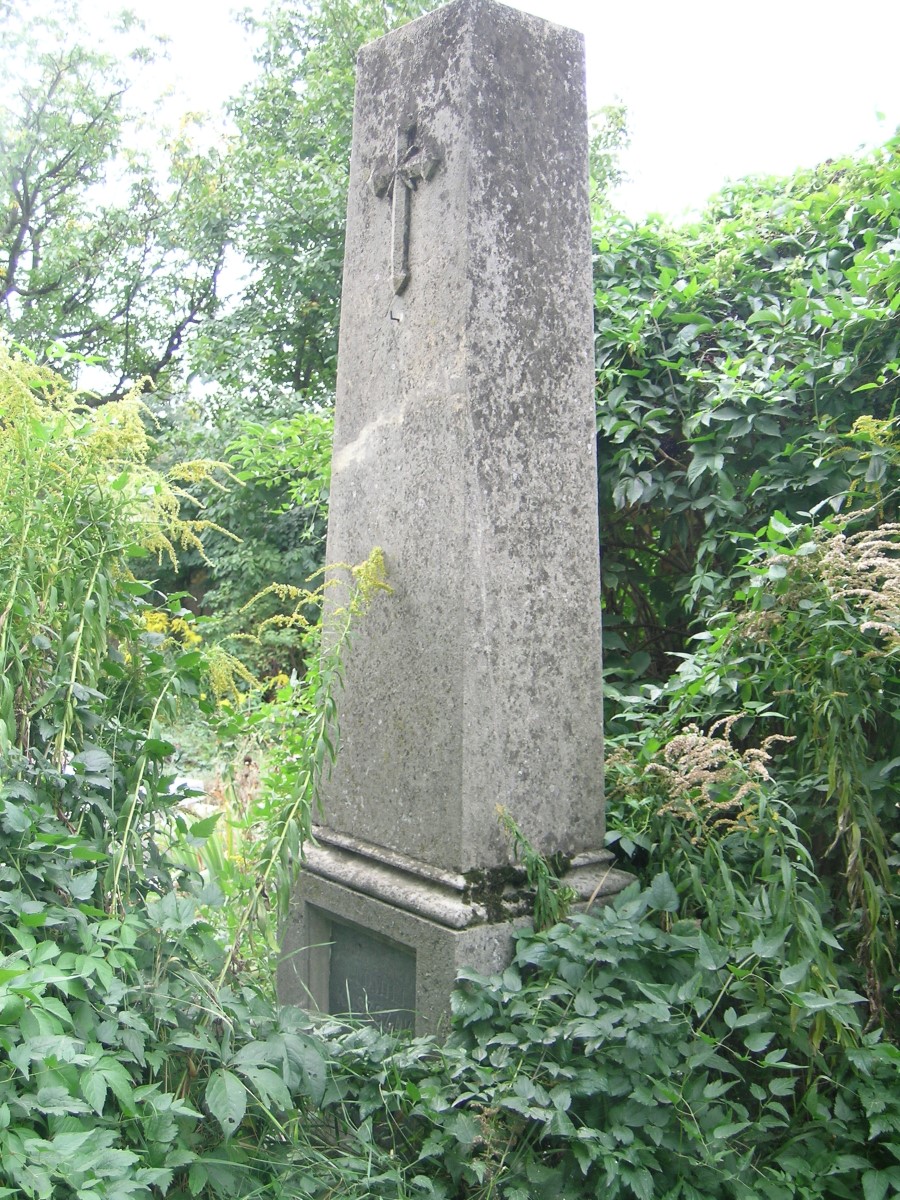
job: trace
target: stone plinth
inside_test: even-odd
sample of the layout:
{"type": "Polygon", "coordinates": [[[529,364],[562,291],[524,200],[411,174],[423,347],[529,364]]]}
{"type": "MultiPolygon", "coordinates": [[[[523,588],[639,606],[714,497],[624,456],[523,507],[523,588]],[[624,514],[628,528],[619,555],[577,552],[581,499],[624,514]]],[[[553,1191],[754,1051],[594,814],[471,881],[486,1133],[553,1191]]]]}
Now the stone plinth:
{"type": "Polygon", "coordinates": [[[339,701],[340,751],[323,793],[324,826],[303,880],[279,981],[285,999],[311,994],[321,1006],[333,1007],[335,990],[326,979],[333,951],[308,947],[332,941],[342,963],[352,951],[353,930],[332,939],[334,921],[381,936],[403,970],[415,970],[419,1027],[433,1026],[444,1009],[457,966],[501,966],[509,946],[508,847],[495,813],[502,804],[538,849],[607,871],[603,845],[601,674],[591,266],[582,36],[489,0],[458,0],[368,46],[360,53],[349,195],[328,554],[329,562],[357,562],[381,546],[394,594],[375,605],[356,631],[339,701]]]}

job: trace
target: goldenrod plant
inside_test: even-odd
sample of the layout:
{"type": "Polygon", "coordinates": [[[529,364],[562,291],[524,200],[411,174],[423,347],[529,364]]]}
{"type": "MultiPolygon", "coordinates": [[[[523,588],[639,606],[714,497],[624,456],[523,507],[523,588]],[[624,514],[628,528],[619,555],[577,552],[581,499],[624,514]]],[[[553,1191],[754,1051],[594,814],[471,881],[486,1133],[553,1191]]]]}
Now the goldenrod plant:
{"type": "Polygon", "coordinates": [[[275,943],[275,925],[284,921],[317,810],[320,781],[336,758],[339,742],[338,696],[343,674],[343,666],[356,624],[377,596],[391,593],[382,550],[377,546],[361,564],[330,566],[325,579],[313,590],[273,584],[265,590],[294,605],[291,611],[268,618],[265,623],[296,628],[301,634],[308,666],[304,677],[284,681],[275,701],[254,712],[249,722],[260,732],[266,748],[260,786],[249,821],[260,833],[247,849],[254,884],[231,931],[231,952],[222,969],[221,982],[240,951],[250,923],[268,927],[268,941],[275,943]],[[343,592],[328,608],[324,624],[320,616],[327,592],[343,592]],[[320,614],[314,622],[308,614],[311,610],[320,614]]]}

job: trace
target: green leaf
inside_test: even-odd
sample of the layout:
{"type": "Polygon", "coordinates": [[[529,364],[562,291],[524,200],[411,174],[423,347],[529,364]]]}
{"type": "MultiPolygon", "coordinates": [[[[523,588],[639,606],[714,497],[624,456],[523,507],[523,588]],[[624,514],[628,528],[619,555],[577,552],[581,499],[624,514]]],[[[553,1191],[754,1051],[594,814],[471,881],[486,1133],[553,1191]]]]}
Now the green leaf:
{"type": "Polygon", "coordinates": [[[766,937],[762,932],[755,938],[751,946],[752,953],[764,959],[777,957],[781,951],[785,940],[792,927],[789,925],[784,928],[766,937]]]}
{"type": "Polygon", "coordinates": [[[272,1106],[283,1112],[288,1111],[293,1106],[290,1094],[281,1075],[272,1069],[258,1066],[246,1066],[240,1071],[252,1085],[256,1093],[264,1104],[272,1106]]]}
{"type": "Polygon", "coordinates": [[[864,1172],[862,1179],[862,1187],[864,1200],[883,1200],[887,1194],[890,1183],[888,1173],[872,1169],[864,1172]]]}
{"type": "Polygon", "coordinates": [[[98,1115],[102,1114],[107,1092],[107,1082],[102,1072],[95,1070],[89,1070],[81,1076],[79,1086],[83,1097],[98,1115]]]}
{"type": "Polygon", "coordinates": [[[676,912],[679,906],[679,897],[670,877],[666,871],[656,875],[647,891],[652,907],[659,911],[676,912]]]}
{"type": "Polygon", "coordinates": [[[747,325],[766,324],[782,324],[782,314],[776,309],[767,309],[763,308],[753,313],[747,319],[747,325]]]}
{"type": "Polygon", "coordinates": [[[781,984],[786,988],[793,988],[804,981],[808,973],[811,959],[805,959],[801,962],[786,966],[780,971],[779,978],[781,984]]]}
{"type": "Polygon", "coordinates": [[[71,897],[76,900],[87,901],[93,894],[97,879],[98,870],[89,870],[71,878],[67,889],[71,897]]]}
{"type": "Polygon", "coordinates": [[[32,824],[31,820],[25,811],[6,800],[2,802],[2,825],[9,833],[25,833],[30,829],[32,824]]]}
{"type": "Polygon", "coordinates": [[[769,1090],[772,1095],[778,1097],[785,1097],[793,1094],[796,1087],[796,1081],[790,1078],[775,1078],[769,1082],[769,1090]]]}
{"type": "Polygon", "coordinates": [[[841,1004],[847,1004],[866,1003],[865,998],[855,993],[839,991],[833,995],[824,995],[814,992],[808,991],[796,995],[796,1001],[800,1007],[808,1011],[818,1011],[836,1007],[841,1004]]]}
{"type": "Polygon", "coordinates": [[[743,1121],[721,1124],[714,1129],[712,1135],[715,1139],[722,1140],[732,1138],[750,1126],[750,1121],[745,1120],[743,1121]]]}
{"type": "Polygon", "coordinates": [[[213,814],[194,823],[190,827],[190,835],[192,838],[205,839],[211,836],[215,829],[217,823],[222,815],[221,811],[213,814]]]}
{"type": "Polygon", "coordinates": [[[154,759],[161,760],[167,758],[175,752],[175,745],[165,740],[149,737],[144,741],[142,749],[145,754],[154,759]]]}
{"type": "Polygon", "coordinates": [[[729,956],[728,951],[714,942],[704,931],[700,929],[699,934],[698,960],[703,970],[719,970],[727,961],[729,956]]]}
{"type": "Polygon", "coordinates": [[[188,1179],[188,1185],[192,1196],[196,1196],[205,1188],[208,1181],[208,1172],[203,1163],[198,1160],[193,1162],[189,1168],[188,1179]]]}
{"type": "Polygon", "coordinates": [[[240,1125],[246,1112],[247,1094],[245,1087],[238,1077],[227,1069],[219,1068],[212,1073],[206,1088],[205,1097],[206,1106],[219,1123],[226,1138],[230,1138],[240,1125]]]}
{"type": "Polygon", "coordinates": [[[82,751],[73,758],[73,765],[82,768],[84,773],[102,775],[107,774],[113,766],[113,760],[107,752],[98,748],[90,748],[82,751]]]}
{"type": "Polygon", "coordinates": [[[714,1079],[705,1085],[703,1091],[704,1097],[708,1099],[714,1099],[726,1094],[728,1090],[735,1086],[735,1080],[727,1081],[720,1079],[714,1079]]]}
{"type": "Polygon", "coordinates": [[[744,1044],[747,1050],[755,1053],[760,1052],[766,1049],[775,1035],[773,1031],[753,1031],[744,1037],[744,1044]]]}
{"type": "Polygon", "coordinates": [[[127,1068],[119,1061],[110,1057],[104,1057],[96,1066],[96,1071],[102,1074],[125,1114],[132,1117],[135,1113],[134,1090],[133,1082],[127,1068]]]}

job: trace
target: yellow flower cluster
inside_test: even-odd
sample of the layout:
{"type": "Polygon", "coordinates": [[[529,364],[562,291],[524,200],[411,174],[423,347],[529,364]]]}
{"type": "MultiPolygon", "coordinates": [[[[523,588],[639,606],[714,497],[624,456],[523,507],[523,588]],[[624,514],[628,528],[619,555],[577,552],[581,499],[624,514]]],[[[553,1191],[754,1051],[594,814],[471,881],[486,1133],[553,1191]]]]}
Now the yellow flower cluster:
{"type": "Polygon", "coordinates": [[[156,634],[167,634],[166,644],[175,646],[179,648],[189,648],[197,646],[202,642],[202,638],[193,628],[189,622],[182,617],[171,617],[165,611],[158,610],[145,612],[143,618],[144,626],[148,632],[156,634]]]}
{"type": "Polygon", "coordinates": [[[172,635],[175,638],[185,647],[192,647],[202,643],[202,638],[192,627],[189,623],[182,618],[173,618],[170,622],[169,628],[172,635]]]}
{"type": "Polygon", "coordinates": [[[258,681],[240,659],[226,651],[222,646],[211,646],[206,653],[206,666],[211,690],[218,701],[223,704],[230,702],[239,703],[243,697],[238,683],[243,683],[252,688],[259,687],[258,681]]]}
{"type": "MultiPolygon", "coordinates": [[[[306,633],[312,626],[303,610],[310,607],[317,608],[322,605],[326,589],[347,586],[349,572],[350,596],[346,606],[332,608],[332,614],[347,612],[352,616],[361,615],[378,592],[390,593],[394,591],[387,582],[383,551],[376,546],[365,561],[353,566],[342,563],[329,564],[328,570],[333,574],[315,589],[302,588],[291,585],[273,583],[255,595],[241,608],[242,613],[267,595],[274,595],[284,602],[291,601],[295,605],[290,613],[276,614],[266,619],[259,627],[258,635],[268,628],[294,628],[306,633]]],[[[324,573],[324,568],[312,575],[312,579],[324,573]]]]}
{"type": "Polygon", "coordinates": [[[389,594],[393,591],[387,580],[386,568],[383,550],[379,547],[375,547],[366,560],[350,569],[357,589],[357,598],[356,603],[360,610],[364,610],[380,590],[389,594]]]}
{"type": "Polygon", "coordinates": [[[144,613],[143,618],[144,625],[148,632],[158,634],[162,634],[167,631],[169,622],[167,613],[160,611],[149,611],[144,613]]]}
{"type": "Polygon", "coordinates": [[[148,465],[152,447],[147,425],[155,419],[142,400],[150,381],[141,379],[124,398],[95,408],[82,404],[65,379],[20,357],[15,357],[0,343],[0,491],[10,487],[12,465],[34,460],[48,441],[67,447],[64,470],[50,457],[45,470],[55,471],[68,491],[91,491],[109,501],[130,538],[161,560],[166,559],[177,569],[177,550],[194,550],[207,562],[202,539],[210,530],[237,541],[241,540],[210,520],[182,516],[184,503],[202,509],[202,502],[184,488],[200,483],[224,490],[217,473],[239,483],[225,463],[204,459],[176,465],[165,476],[148,465]]]}
{"type": "Polygon", "coordinates": [[[897,445],[897,431],[898,423],[896,419],[878,419],[872,415],[862,415],[856,419],[851,430],[851,435],[861,435],[878,447],[890,447],[897,445]]]}

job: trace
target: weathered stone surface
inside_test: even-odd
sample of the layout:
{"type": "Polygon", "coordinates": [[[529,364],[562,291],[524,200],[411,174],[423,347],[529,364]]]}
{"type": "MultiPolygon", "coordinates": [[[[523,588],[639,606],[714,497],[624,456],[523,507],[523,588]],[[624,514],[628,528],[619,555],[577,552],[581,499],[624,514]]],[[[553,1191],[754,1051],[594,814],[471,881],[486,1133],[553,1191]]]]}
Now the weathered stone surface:
{"type": "Polygon", "coordinates": [[[280,995],[333,1008],[338,990],[365,996],[394,994],[376,971],[366,987],[367,937],[387,939],[403,996],[414,960],[417,1031],[439,1027],[459,967],[487,971],[504,967],[524,901],[495,812],[503,804],[539,850],[574,857],[572,880],[585,900],[603,900],[624,882],[603,851],[602,742],[598,539],[593,390],[592,290],[582,36],[489,0],[458,0],[365,48],[360,54],[349,195],[328,561],[354,563],[382,547],[394,593],[374,606],[356,630],[339,699],[340,751],[323,793],[324,828],[307,864],[279,975],[280,995]],[[360,971],[352,969],[352,945],[359,945],[360,971]]]}
{"type": "Polygon", "coordinates": [[[341,756],[323,797],[326,826],[452,871],[495,865],[508,857],[494,809],[503,803],[541,849],[573,853],[603,844],[598,544],[594,447],[591,256],[587,193],[587,134],[581,36],[487,0],[459,0],[365,48],[360,55],[348,218],[328,560],[358,562],[376,545],[383,547],[394,593],[357,631],[340,700],[341,756]],[[432,162],[428,179],[394,180],[409,209],[408,278],[397,295],[397,203],[383,183],[405,152],[411,163],[432,162]]]}
{"type": "MultiPolygon", "coordinates": [[[[386,1027],[413,1027],[417,1035],[447,1031],[450,992],[462,966],[486,974],[504,969],[511,956],[514,932],[529,921],[532,901],[519,870],[498,879],[466,878],[432,871],[425,877],[420,864],[393,854],[388,862],[372,856],[385,853],[372,846],[368,853],[352,839],[328,842],[329,834],[321,830],[322,843],[311,849],[279,966],[279,994],[283,1000],[335,1013],[369,1014],[386,1027]],[[415,1002],[409,1000],[413,975],[415,1002]]],[[[582,910],[607,902],[629,879],[613,867],[608,851],[576,857],[564,881],[578,892],[577,909],[582,910]]]]}
{"type": "MultiPolygon", "coordinates": [[[[483,924],[452,930],[427,918],[310,872],[304,879],[302,898],[289,942],[290,950],[279,969],[279,994],[282,999],[326,1012],[344,1012],[346,1005],[336,1000],[346,959],[333,963],[336,924],[343,924],[386,942],[394,954],[404,951],[415,963],[415,1017],[410,1019],[404,1002],[392,1018],[383,1009],[377,1010],[378,998],[388,992],[382,972],[370,970],[366,979],[364,962],[352,971],[357,996],[364,993],[374,998],[367,1008],[381,1023],[399,1027],[413,1025],[417,1035],[449,1031],[449,998],[460,970],[464,967],[486,974],[503,970],[511,958],[514,929],[528,920],[524,916],[501,924],[483,924]]],[[[394,973],[392,989],[403,996],[408,980],[408,963],[391,960],[385,963],[394,973]]],[[[364,1015],[364,1008],[358,1005],[355,1015],[364,1015]]]]}

